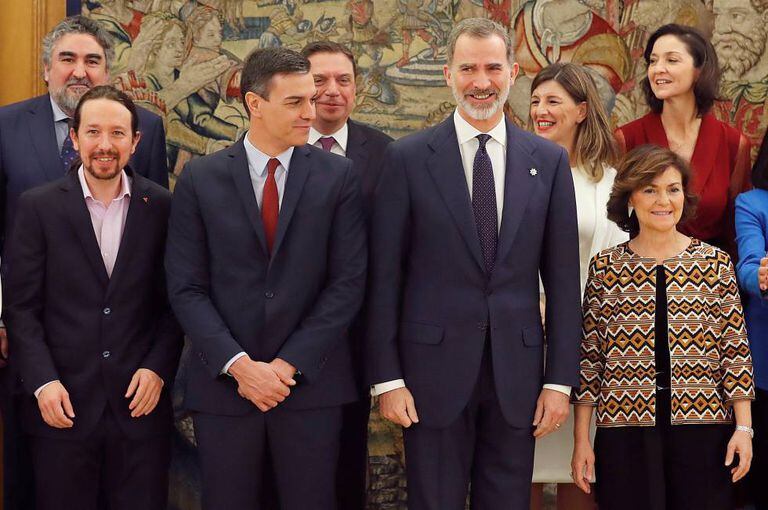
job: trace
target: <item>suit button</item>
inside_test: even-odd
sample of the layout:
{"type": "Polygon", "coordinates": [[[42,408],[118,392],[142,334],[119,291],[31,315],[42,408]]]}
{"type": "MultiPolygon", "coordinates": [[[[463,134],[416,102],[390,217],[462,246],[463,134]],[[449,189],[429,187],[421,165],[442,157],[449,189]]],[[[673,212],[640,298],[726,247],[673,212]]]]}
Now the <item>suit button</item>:
{"type": "Polygon", "coordinates": [[[272,299],[274,296],[274,292],[270,291],[266,291],[265,293],[265,297],[268,299],[272,299]]]}
{"type": "Polygon", "coordinates": [[[109,352],[111,351],[104,351],[102,354],[103,358],[109,358],[111,353],[109,352]]]}
{"type": "Polygon", "coordinates": [[[107,307],[103,309],[103,314],[105,315],[109,315],[111,313],[111,309],[108,307],[107,307]]]}
{"type": "Polygon", "coordinates": [[[487,330],[488,326],[486,322],[478,322],[477,324],[477,328],[481,331],[483,331],[487,330]]]}

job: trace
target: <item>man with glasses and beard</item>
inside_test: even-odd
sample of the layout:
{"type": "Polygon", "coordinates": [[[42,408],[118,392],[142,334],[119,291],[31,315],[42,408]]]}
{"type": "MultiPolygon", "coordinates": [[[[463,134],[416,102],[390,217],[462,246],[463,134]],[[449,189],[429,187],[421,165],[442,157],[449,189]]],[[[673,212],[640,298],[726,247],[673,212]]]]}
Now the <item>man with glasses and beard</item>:
{"type": "Polygon", "coordinates": [[[366,353],[373,394],[378,395],[381,415],[405,428],[409,510],[463,510],[470,484],[473,510],[528,510],[535,438],[557,430],[568,414],[570,388],[578,383],[579,343],[581,325],[578,244],[574,190],[567,155],[562,148],[519,129],[503,117],[503,107],[517,71],[506,29],[491,20],[477,18],[460,21],[449,36],[445,77],[459,105],[453,115],[439,125],[391,143],[385,155],[382,175],[374,196],[371,224],[366,353]],[[539,273],[548,299],[546,369],[542,320],[539,305],[539,273]]]}
{"type": "MultiPolygon", "coordinates": [[[[49,93],[0,108],[0,217],[0,245],[5,256],[9,247],[8,240],[19,196],[26,190],[60,178],[65,174],[77,155],[69,135],[69,121],[80,98],[93,86],[108,84],[110,65],[114,57],[111,38],[97,23],[84,17],[77,16],[62,20],[42,41],[42,58],[45,78],[49,93]]],[[[25,439],[19,430],[14,393],[17,389],[17,378],[11,358],[11,367],[0,369],[0,407],[2,411],[4,447],[4,510],[25,510],[34,507],[31,490],[32,481],[25,439]]],[[[168,182],[164,129],[160,117],[138,107],[139,125],[143,139],[130,159],[133,170],[167,188],[168,182]]],[[[6,329],[0,326],[0,364],[7,365],[9,357],[6,329]]],[[[3,259],[2,274],[7,274],[7,263],[3,259]]]]}

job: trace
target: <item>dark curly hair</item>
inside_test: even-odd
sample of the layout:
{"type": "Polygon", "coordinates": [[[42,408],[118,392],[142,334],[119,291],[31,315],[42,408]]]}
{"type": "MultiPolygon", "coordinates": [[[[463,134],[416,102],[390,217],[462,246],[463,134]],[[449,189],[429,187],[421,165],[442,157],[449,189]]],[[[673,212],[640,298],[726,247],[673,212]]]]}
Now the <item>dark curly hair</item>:
{"type": "Polygon", "coordinates": [[[639,233],[639,225],[636,214],[629,212],[629,201],[633,192],[652,183],[655,178],[663,173],[670,167],[677,169],[681,174],[683,190],[685,198],[680,224],[691,218],[695,215],[698,198],[690,189],[691,173],[689,165],[679,156],[669,149],[653,145],[642,145],[628,152],[620,161],[609,200],[607,204],[607,217],[633,238],[639,233]]]}

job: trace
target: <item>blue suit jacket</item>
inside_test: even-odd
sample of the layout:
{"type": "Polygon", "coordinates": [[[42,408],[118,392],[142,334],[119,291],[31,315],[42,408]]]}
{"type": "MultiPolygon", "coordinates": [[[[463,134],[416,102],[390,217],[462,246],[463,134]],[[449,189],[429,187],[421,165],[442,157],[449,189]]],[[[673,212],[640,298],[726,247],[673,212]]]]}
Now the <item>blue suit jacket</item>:
{"type": "Polygon", "coordinates": [[[468,402],[478,376],[486,338],[490,338],[496,389],[506,421],[516,427],[531,427],[536,401],[544,383],[577,386],[581,321],[578,244],[574,190],[566,154],[560,147],[507,124],[507,152],[504,202],[495,267],[491,275],[486,274],[452,116],[437,126],[390,143],[374,201],[370,242],[367,354],[371,384],[402,378],[413,394],[422,425],[440,427],[451,424],[468,402]],[[544,372],[544,335],[539,306],[539,270],[547,293],[547,352],[544,372]]]}
{"type": "Polygon", "coordinates": [[[768,191],[761,189],[754,189],[737,196],[735,204],[736,210],[735,220],[739,259],[736,269],[740,287],[747,295],[743,295],[747,329],[753,361],[756,386],[768,391],[768,301],[761,294],[758,284],[757,273],[761,258],[765,256],[768,249],[768,191]]]}
{"type": "Polygon", "coordinates": [[[298,368],[304,376],[281,406],[300,408],[335,406],[357,399],[347,330],[362,303],[367,262],[364,214],[360,197],[359,181],[349,160],[306,145],[296,148],[291,159],[280,210],[272,257],[268,255],[263,225],[251,181],[242,138],[233,147],[188,162],[175,186],[166,253],[166,269],[171,304],[192,345],[185,402],[191,410],[224,415],[245,415],[257,408],[238,394],[235,379],[219,373],[235,354],[244,350],[254,360],[270,361],[278,356],[298,368]]]}
{"type": "MultiPolygon", "coordinates": [[[[57,147],[53,116],[49,94],[40,96],[0,108],[0,212],[3,216],[0,236],[3,240],[9,236],[13,222],[18,198],[26,190],[61,178],[64,173],[57,147]]],[[[167,188],[168,178],[164,128],[160,117],[139,107],[139,129],[143,136],[130,162],[130,167],[139,174],[167,188]]]]}

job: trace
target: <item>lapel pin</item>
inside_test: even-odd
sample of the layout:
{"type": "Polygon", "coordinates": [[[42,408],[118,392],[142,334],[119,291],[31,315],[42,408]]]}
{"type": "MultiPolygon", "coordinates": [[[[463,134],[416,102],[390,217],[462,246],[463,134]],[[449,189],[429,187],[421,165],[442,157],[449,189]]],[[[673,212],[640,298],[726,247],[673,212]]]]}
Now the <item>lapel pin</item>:
{"type": "Polygon", "coordinates": [[[531,168],[529,171],[530,175],[532,176],[536,176],[538,172],[537,171],[535,168],[531,168]]]}
{"type": "Polygon", "coordinates": [[[146,203],[148,203],[148,197],[142,197],[142,200],[146,203]]]}

